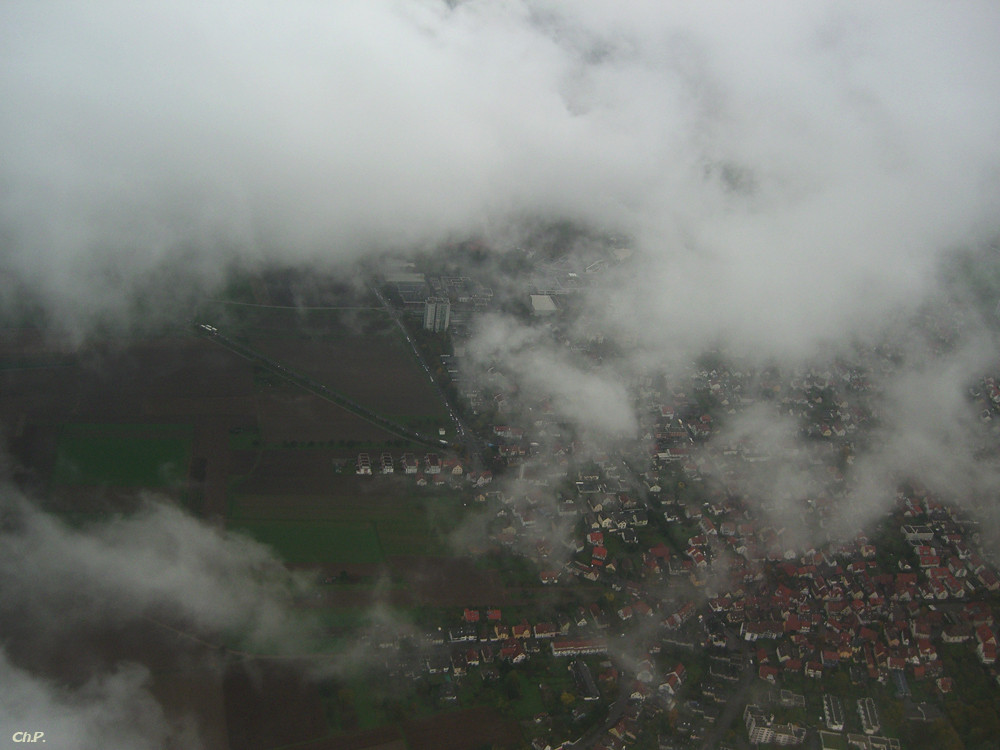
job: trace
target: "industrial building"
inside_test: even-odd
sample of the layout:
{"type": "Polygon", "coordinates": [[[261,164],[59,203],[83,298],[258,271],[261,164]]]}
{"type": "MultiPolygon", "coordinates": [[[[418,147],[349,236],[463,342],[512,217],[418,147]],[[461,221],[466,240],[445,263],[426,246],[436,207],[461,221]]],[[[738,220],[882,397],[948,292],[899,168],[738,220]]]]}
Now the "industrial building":
{"type": "Polygon", "coordinates": [[[555,313],[558,309],[552,297],[548,295],[533,294],[529,296],[533,315],[549,315],[555,313]]]}

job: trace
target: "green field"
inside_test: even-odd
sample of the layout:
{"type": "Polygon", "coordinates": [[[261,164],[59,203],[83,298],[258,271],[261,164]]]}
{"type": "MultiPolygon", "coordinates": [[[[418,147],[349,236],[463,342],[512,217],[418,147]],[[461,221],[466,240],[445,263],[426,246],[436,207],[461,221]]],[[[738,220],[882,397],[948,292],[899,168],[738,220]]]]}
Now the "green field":
{"type": "Polygon", "coordinates": [[[232,526],[233,530],[245,532],[259,541],[274,548],[284,561],[291,563],[376,563],[384,561],[384,557],[378,534],[373,524],[366,521],[243,520],[235,522],[232,526]]]}
{"type": "Polygon", "coordinates": [[[68,424],[62,428],[57,443],[55,464],[52,477],[54,483],[64,485],[92,485],[103,484],[122,487],[162,488],[172,486],[186,478],[190,460],[194,429],[185,425],[107,424],[68,424]]]}
{"type": "Polygon", "coordinates": [[[417,496],[397,496],[398,489],[371,495],[355,494],[349,489],[356,485],[352,477],[340,481],[343,486],[331,486],[337,496],[271,495],[241,495],[231,499],[228,516],[231,527],[247,529],[259,540],[272,545],[290,562],[379,562],[386,556],[450,555],[447,537],[462,520],[463,510],[459,497],[445,491],[422,492],[417,496]],[[378,552],[378,558],[353,552],[362,542],[378,552]],[[347,550],[347,558],[337,550],[347,550]]]}

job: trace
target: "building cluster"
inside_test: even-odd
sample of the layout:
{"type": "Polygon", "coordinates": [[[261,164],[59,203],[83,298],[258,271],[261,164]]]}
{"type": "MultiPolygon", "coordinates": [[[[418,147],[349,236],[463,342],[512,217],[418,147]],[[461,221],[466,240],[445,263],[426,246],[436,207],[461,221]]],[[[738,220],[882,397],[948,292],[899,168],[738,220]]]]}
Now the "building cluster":
{"type": "Polygon", "coordinates": [[[401,474],[414,477],[418,485],[422,486],[429,483],[442,484],[449,478],[454,481],[462,478],[478,487],[492,483],[492,471],[466,471],[461,461],[453,455],[444,456],[430,451],[419,458],[414,453],[402,453],[397,460],[390,451],[382,451],[376,463],[369,453],[363,452],[358,454],[355,464],[356,474],[364,476],[401,474]]]}
{"type": "MultiPolygon", "coordinates": [[[[775,720],[776,708],[803,698],[781,688],[804,682],[823,694],[823,747],[899,748],[898,740],[881,736],[882,718],[870,697],[847,704],[829,689],[835,674],[862,690],[877,683],[908,697],[911,683],[943,698],[961,676],[947,673],[941,646],[965,643],[997,685],[997,633],[991,597],[1000,590],[996,568],[979,553],[974,524],[937,495],[911,483],[901,483],[889,524],[877,537],[860,533],[846,542],[834,540],[824,532],[850,490],[850,466],[862,440],[879,418],[879,386],[891,377],[892,355],[875,353],[856,366],[842,362],[790,371],[734,367],[715,355],[692,367],[681,383],[641,377],[629,383],[637,412],[648,414],[637,444],[609,454],[584,445],[550,401],[524,393],[501,361],[467,381],[463,352],[458,348],[440,361],[471,412],[491,415],[485,434],[495,464],[511,479],[477,498],[489,502],[489,539],[534,561],[541,584],[570,584],[595,595],[576,612],[554,621],[503,623],[471,609],[441,640],[447,666],[456,677],[497,660],[519,666],[536,654],[567,660],[579,695],[589,704],[600,691],[584,657],[607,653],[608,644],[634,631],[641,654],[628,679],[629,715],[616,718],[594,747],[627,747],[641,731],[641,717],[677,709],[676,730],[693,742],[710,729],[749,671],[779,698],[747,704],[742,716],[751,744],[800,745],[815,727],[775,720]],[[794,428],[794,455],[778,455],[773,441],[759,440],[752,429],[720,436],[720,427],[752,409],[762,432],[769,417],[794,428]],[[748,478],[778,471],[789,463],[807,468],[797,495],[753,496],[748,478]],[[672,668],[658,655],[706,648],[740,652],[711,660],[707,678],[692,685],[682,664],[672,668]]],[[[565,288],[555,284],[529,297],[531,314],[550,317],[543,325],[556,331],[565,288]]],[[[1000,385],[986,377],[968,392],[985,423],[1000,414],[1000,385]]],[[[440,281],[422,301],[426,326],[431,305],[450,304],[453,315],[459,287],[440,281]]],[[[588,342],[562,341],[578,353],[598,359],[588,342]]]]}
{"type": "MultiPolygon", "coordinates": [[[[848,542],[827,542],[803,550],[765,505],[738,492],[744,475],[776,459],[750,442],[722,445],[713,439],[718,408],[739,410],[768,389],[798,418],[803,439],[851,452],[853,436],[875,413],[865,402],[873,387],[859,371],[844,367],[830,373],[802,373],[792,387],[771,383],[761,374],[698,370],[691,377],[699,386],[658,397],[650,424],[651,462],[641,474],[617,456],[595,455],[569,476],[573,490],[554,493],[543,481],[532,482],[532,465],[549,460],[552,443],[536,439],[545,417],[523,426],[512,420],[491,427],[499,452],[524,480],[515,492],[499,491],[494,540],[523,552],[537,563],[543,583],[582,579],[616,591],[615,607],[592,607],[591,624],[600,632],[652,622],[654,637],[667,645],[697,617],[704,632],[704,645],[726,647],[735,635],[751,646],[758,678],[775,686],[803,676],[822,688],[833,674],[844,674],[857,686],[878,682],[906,696],[909,682],[921,682],[941,697],[951,692],[957,675],[946,674],[939,652],[941,644],[967,643],[988,671],[995,669],[997,642],[992,608],[981,601],[1000,590],[995,568],[976,550],[975,526],[952,506],[915,484],[901,484],[887,539],[859,534],[848,542]],[[687,600],[666,601],[656,592],[664,584],[705,592],[687,600]],[[678,492],[679,482],[691,485],[697,491],[678,492]]],[[[798,506],[796,522],[820,530],[839,502],[843,468],[827,458],[805,455],[830,482],[816,484],[798,506]]],[[[843,734],[858,747],[894,747],[899,741],[881,736],[875,705],[863,702],[856,713],[863,731],[843,734]]],[[[771,722],[754,713],[750,733],[776,743],[800,742],[806,728],[771,722]]],[[[847,722],[842,705],[830,695],[825,733],[844,733],[847,722]]],[[[689,700],[681,708],[706,719],[706,712],[689,700]]],[[[572,466],[573,443],[564,455],[572,466]]]]}
{"type": "Polygon", "coordinates": [[[806,730],[794,724],[788,723],[776,723],[773,715],[755,705],[746,705],[743,715],[749,740],[753,744],[797,745],[802,743],[806,736],[806,730]]]}
{"type": "MultiPolygon", "coordinates": [[[[429,631],[420,663],[409,666],[411,676],[445,674],[461,679],[473,669],[480,669],[482,678],[489,680],[498,678],[497,666],[502,663],[516,666],[539,654],[572,660],[570,664],[578,664],[580,657],[608,654],[607,640],[590,627],[590,622],[582,607],[577,617],[562,615],[549,620],[530,621],[523,616],[514,621],[504,617],[501,608],[465,608],[457,622],[429,631]]],[[[388,630],[383,634],[373,634],[379,648],[400,650],[402,638],[398,631],[388,630]]],[[[592,690],[589,694],[598,697],[592,690]]]]}
{"type": "Polygon", "coordinates": [[[437,333],[442,333],[447,330],[451,319],[450,313],[451,309],[450,301],[445,297],[428,297],[425,302],[423,316],[423,329],[437,333]]]}
{"type": "MultiPolygon", "coordinates": [[[[813,551],[792,560],[747,560],[765,565],[762,578],[744,579],[732,592],[712,599],[708,605],[726,623],[737,627],[747,641],[767,643],[772,647],[759,649],[760,676],[774,682],[786,673],[800,673],[812,678],[821,678],[825,672],[845,668],[859,681],[866,679],[887,683],[894,674],[904,674],[911,679],[935,681],[944,676],[938,646],[943,643],[975,642],[977,655],[986,666],[995,663],[996,649],[991,609],[983,603],[966,600],[994,592],[995,574],[980,556],[972,552],[962,524],[953,519],[953,509],[924,496],[920,515],[933,514],[934,521],[925,525],[903,524],[898,532],[912,544],[911,554],[895,559],[896,570],[887,569],[876,545],[860,534],[853,543],[835,550],[813,551]],[[934,606],[945,601],[953,605],[945,609],[934,606]]],[[[912,514],[917,506],[910,493],[901,493],[900,505],[912,514]]],[[[937,682],[938,690],[948,692],[949,682],[937,682]]]]}
{"type": "Polygon", "coordinates": [[[493,300],[493,289],[468,276],[431,275],[419,272],[411,265],[392,269],[384,275],[384,283],[394,291],[405,312],[422,316],[423,329],[441,334],[455,327],[463,329],[469,325],[472,315],[489,310],[493,300]]]}

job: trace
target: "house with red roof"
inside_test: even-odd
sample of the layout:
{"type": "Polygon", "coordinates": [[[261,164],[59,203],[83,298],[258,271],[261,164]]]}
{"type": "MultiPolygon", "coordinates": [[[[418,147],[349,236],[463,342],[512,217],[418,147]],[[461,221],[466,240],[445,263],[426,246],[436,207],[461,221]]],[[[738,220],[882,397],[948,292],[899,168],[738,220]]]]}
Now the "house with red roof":
{"type": "Polygon", "coordinates": [[[765,680],[773,684],[777,682],[777,679],[781,672],[781,670],[777,667],[765,664],[760,664],[758,672],[759,679],[765,680]]]}
{"type": "Polygon", "coordinates": [[[535,639],[554,638],[562,632],[559,627],[553,623],[547,622],[542,622],[535,625],[533,629],[535,639]]]}
{"type": "Polygon", "coordinates": [[[527,620],[522,620],[521,623],[515,624],[512,628],[512,632],[513,638],[521,640],[528,639],[531,635],[531,627],[527,620]]]}
{"type": "Polygon", "coordinates": [[[502,644],[500,652],[501,659],[508,661],[513,664],[518,664],[527,659],[527,655],[523,646],[520,642],[514,639],[508,639],[502,644]]]}

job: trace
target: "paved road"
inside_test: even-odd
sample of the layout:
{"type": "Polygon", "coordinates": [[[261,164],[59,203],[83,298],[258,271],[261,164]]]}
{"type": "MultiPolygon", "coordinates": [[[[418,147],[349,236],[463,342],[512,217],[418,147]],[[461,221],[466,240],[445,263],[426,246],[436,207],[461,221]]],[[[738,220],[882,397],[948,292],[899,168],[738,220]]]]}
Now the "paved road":
{"type": "Polygon", "coordinates": [[[484,444],[463,421],[459,413],[450,401],[443,389],[434,377],[432,371],[406,327],[399,312],[385,298],[376,285],[371,284],[370,289],[382,306],[399,328],[412,350],[418,362],[424,371],[433,387],[444,404],[455,427],[457,440],[465,445],[468,459],[473,462],[475,469],[482,469],[484,465],[483,456],[484,444]]]}
{"type": "Polygon", "coordinates": [[[592,729],[585,735],[571,745],[574,749],[585,750],[594,746],[614,726],[621,720],[627,710],[633,682],[633,678],[623,670],[619,669],[619,680],[617,697],[610,707],[605,721],[592,729]]]}
{"type": "Polygon", "coordinates": [[[702,745],[703,750],[710,750],[717,747],[736,719],[742,717],[742,712],[751,689],[757,679],[757,671],[749,657],[751,650],[750,644],[741,638],[733,631],[729,631],[729,636],[736,639],[740,650],[746,660],[746,665],[735,691],[730,697],[715,723],[707,733],[702,745]]]}
{"type": "Polygon", "coordinates": [[[619,672],[619,679],[618,694],[615,701],[611,706],[607,717],[603,723],[593,728],[585,735],[569,746],[576,750],[585,750],[594,746],[623,716],[628,706],[628,699],[631,692],[632,681],[626,678],[625,672],[619,672]]]}

